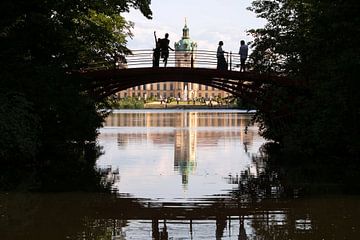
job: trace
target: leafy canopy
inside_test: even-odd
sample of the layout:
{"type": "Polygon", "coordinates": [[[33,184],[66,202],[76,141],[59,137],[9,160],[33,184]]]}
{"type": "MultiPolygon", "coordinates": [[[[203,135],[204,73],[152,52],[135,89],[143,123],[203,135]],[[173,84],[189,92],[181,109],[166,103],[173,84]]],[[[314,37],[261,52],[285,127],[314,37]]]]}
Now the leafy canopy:
{"type": "Polygon", "coordinates": [[[360,37],[360,20],[359,11],[360,6],[356,0],[341,1],[319,0],[255,0],[250,8],[258,17],[265,18],[268,22],[264,28],[248,31],[255,37],[252,46],[254,50],[251,56],[253,67],[256,71],[286,74],[295,80],[300,79],[306,83],[306,90],[282,89],[275,87],[267,87],[267,94],[271,99],[269,111],[258,113],[263,125],[263,134],[270,139],[280,142],[285,149],[297,153],[304,153],[312,155],[335,156],[341,157],[349,155],[351,159],[359,159],[359,119],[360,111],[359,104],[360,100],[357,91],[357,84],[359,76],[360,52],[358,41],[360,37]]]}
{"type": "Polygon", "coordinates": [[[5,167],[0,169],[0,188],[11,188],[28,185],[33,188],[82,188],[91,177],[96,177],[94,166],[98,149],[96,145],[97,129],[102,125],[103,117],[96,102],[87,95],[83,88],[87,81],[69,73],[85,65],[99,59],[113,60],[117,55],[131,52],[126,47],[126,38],[132,36],[131,30],[133,23],[126,21],[120,14],[133,8],[140,10],[146,18],[151,18],[150,0],[94,0],[90,1],[74,0],[47,1],[43,0],[1,0],[0,5],[0,86],[0,129],[4,131],[1,138],[0,155],[0,164],[5,167]]]}

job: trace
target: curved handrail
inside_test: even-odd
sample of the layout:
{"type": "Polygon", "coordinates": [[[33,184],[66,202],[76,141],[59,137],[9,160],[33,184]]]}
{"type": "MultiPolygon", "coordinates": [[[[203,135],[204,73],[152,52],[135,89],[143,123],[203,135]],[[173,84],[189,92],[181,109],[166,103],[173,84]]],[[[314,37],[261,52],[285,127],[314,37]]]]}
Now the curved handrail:
{"type": "MultiPolygon", "coordinates": [[[[88,71],[104,69],[138,68],[153,67],[153,61],[154,49],[137,49],[131,51],[131,54],[118,56],[116,61],[114,57],[110,56],[95,60],[85,65],[82,69],[88,71]]],[[[169,51],[169,56],[167,60],[167,67],[174,67],[197,68],[204,68],[217,69],[217,52],[208,50],[176,51],[169,51]]],[[[240,63],[240,58],[239,54],[230,52],[225,52],[224,55],[229,67],[226,69],[230,71],[235,70],[239,67],[240,63]]],[[[160,57],[159,67],[164,67],[163,59],[160,57]]]]}

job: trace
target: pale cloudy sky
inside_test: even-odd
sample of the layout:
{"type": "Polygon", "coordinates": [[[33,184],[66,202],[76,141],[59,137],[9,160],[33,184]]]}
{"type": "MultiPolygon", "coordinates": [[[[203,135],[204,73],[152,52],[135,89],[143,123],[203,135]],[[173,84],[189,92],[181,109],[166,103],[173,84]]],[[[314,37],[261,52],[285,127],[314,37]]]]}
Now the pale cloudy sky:
{"type": "Polygon", "coordinates": [[[198,49],[216,50],[219,41],[222,40],[224,43],[223,49],[226,51],[238,52],[241,38],[247,42],[253,39],[246,34],[246,30],[254,28],[261,28],[266,24],[265,20],[257,18],[254,13],[246,9],[251,5],[252,0],[152,0],[150,6],[153,12],[153,19],[148,20],[138,11],[133,10],[129,13],[124,15],[126,19],[135,23],[135,27],[132,31],[134,35],[133,39],[128,39],[128,47],[131,49],[152,49],[154,45],[154,41],[153,32],[156,31],[158,37],[164,37],[164,33],[169,33],[170,44],[173,48],[175,42],[179,41],[182,35],[182,31],[186,17],[190,32],[190,36],[198,45],[198,49]]]}

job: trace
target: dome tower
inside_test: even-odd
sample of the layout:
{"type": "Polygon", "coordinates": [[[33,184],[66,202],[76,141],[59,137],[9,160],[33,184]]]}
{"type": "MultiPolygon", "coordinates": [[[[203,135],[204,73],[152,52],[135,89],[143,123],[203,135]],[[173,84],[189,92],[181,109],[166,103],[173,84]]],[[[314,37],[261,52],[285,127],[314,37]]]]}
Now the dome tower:
{"type": "MultiPolygon", "coordinates": [[[[187,25],[186,18],[185,23],[183,30],[183,34],[182,39],[175,43],[175,67],[194,67],[195,63],[196,55],[197,43],[190,39],[189,33],[189,29],[187,25]]],[[[186,101],[195,98],[197,95],[198,84],[178,82],[175,86],[176,86],[177,93],[176,95],[186,101]]]]}

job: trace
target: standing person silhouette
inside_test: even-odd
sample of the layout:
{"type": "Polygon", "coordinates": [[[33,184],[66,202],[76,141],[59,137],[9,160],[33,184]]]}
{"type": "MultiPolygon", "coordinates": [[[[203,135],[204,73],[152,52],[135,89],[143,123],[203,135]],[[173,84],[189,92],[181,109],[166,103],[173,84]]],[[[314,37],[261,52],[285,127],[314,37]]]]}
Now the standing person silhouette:
{"type": "Polygon", "coordinates": [[[164,66],[165,68],[167,64],[167,60],[169,56],[169,49],[173,51],[175,50],[173,49],[169,46],[170,40],[168,39],[169,35],[167,32],[165,35],[165,38],[161,39],[160,41],[161,57],[163,58],[164,66]]]}
{"type": "Polygon", "coordinates": [[[158,40],[156,36],[156,31],[154,31],[155,43],[155,48],[153,50],[153,67],[159,67],[160,55],[160,37],[158,40]]]}
{"type": "Polygon", "coordinates": [[[242,40],[241,39],[239,52],[240,56],[240,72],[245,72],[246,70],[245,64],[248,54],[248,46],[246,45],[244,40],[242,40]]]}
{"type": "Polygon", "coordinates": [[[224,53],[227,53],[222,49],[223,43],[223,41],[219,41],[219,44],[217,50],[217,69],[223,70],[227,70],[227,63],[224,56],[224,53]]]}

